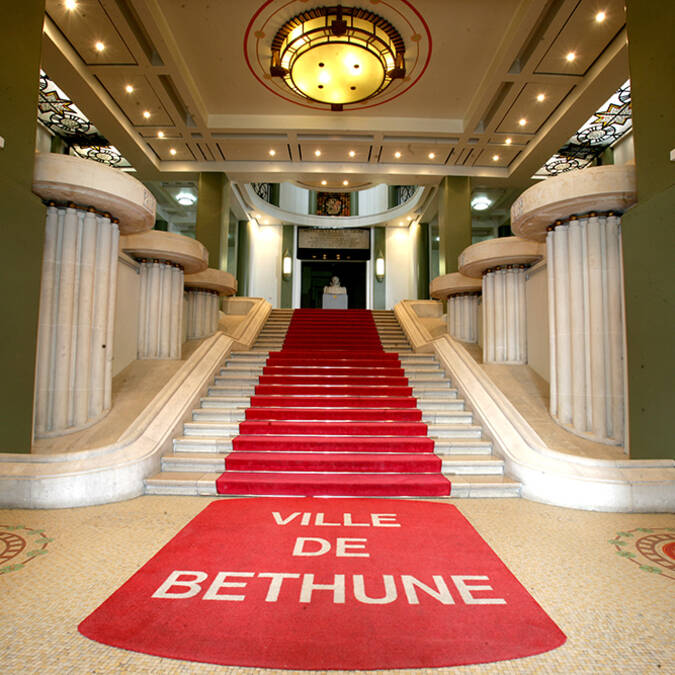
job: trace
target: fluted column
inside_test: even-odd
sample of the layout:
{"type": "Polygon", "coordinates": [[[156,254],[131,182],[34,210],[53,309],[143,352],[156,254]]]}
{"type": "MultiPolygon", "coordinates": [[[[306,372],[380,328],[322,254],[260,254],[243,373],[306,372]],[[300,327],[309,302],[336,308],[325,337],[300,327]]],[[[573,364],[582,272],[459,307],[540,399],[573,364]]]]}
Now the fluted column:
{"type": "Polygon", "coordinates": [[[109,410],[111,402],[111,373],[113,321],[115,305],[119,231],[118,222],[107,213],[99,213],[94,208],[74,205],[58,206],[51,201],[47,209],[38,337],[35,408],[35,436],[45,436],[78,430],[92,424],[109,410]]]}
{"type": "Polygon", "coordinates": [[[140,289],[138,355],[138,359],[181,359],[181,342],[183,302],[182,296],[183,284],[183,269],[179,264],[159,259],[148,260],[142,259],[140,266],[140,289]]]}
{"type": "Polygon", "coordinates": [[[191,288],[186,289],[187,301],[187,339],[194,339],[206,337],[211,335],[217,330],[219,315],[219,295],[217,291],[205,289],[191,288]]]}
{"type": "Polygon", "coordinates": [[[477,317],[479,293],[461,293],[453,295],[448,298],[448,315],[447,324],[449,333],[459,340],[466,342],[473,343],[477,343],[477,317]]]}
{"type": "Polygon", "coordinates": [[[523,364],[527,362],[526,327],[525,281],[527,265],[505,265],[487,269],[483,277],[483,309],[484,333],[483,358],[485,362],[523,364]]]}
{"type": "Polygon", "coordinates": [[[571,216],[567,221],[558,220],[548,228],[547,245],[554,263],[548,267],[549,285],[554,310],[550,312],[551,352],[551,414],[560,424],[588,437],[604,442],[621,444],[624,440],[624,323],[620,218],[613,212],[602,214],[592,212],[582,217],[571,216]]]}

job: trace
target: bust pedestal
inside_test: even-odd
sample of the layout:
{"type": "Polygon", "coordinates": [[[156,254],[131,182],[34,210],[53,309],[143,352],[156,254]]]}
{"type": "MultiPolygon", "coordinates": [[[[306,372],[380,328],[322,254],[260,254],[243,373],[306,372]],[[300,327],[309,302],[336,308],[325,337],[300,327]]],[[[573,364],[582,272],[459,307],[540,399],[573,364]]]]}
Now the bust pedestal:
{"type": "Polygon", "coordinates": [[[348,309],[348,295],[345,293],[339,294],[323,293],[322,309],[348,309]]]}

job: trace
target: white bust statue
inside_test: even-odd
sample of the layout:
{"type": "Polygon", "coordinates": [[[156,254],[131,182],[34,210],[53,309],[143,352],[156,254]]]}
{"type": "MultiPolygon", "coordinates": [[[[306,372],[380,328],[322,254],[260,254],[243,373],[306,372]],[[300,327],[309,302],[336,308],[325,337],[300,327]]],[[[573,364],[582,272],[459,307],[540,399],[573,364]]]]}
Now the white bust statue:
{"type": "Polygon", "coordinates": [[[336,295],[341,294],[346,294],[346,288],[341,286],[340,283],[339,277],[333,276],[330,281],[330,286],[324,286],[324,294],[336,295]]]}

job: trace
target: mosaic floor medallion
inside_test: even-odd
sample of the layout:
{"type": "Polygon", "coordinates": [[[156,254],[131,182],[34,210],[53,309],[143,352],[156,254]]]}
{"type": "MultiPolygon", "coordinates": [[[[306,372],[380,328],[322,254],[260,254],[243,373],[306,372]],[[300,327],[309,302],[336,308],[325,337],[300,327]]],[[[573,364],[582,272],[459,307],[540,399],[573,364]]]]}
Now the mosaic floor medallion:
{"type": "Polygon", "coordinates": [[[48,537],[42,529],[33,529],[18,525],[0,525],[0,575],[21,569],[32,560],[47,553],[47,544],[54,540],[48,537]]]}
{"type": "Polygon", "coordinates": [[[675,528],[637,528],[627,531],[617,532],[616,537],[608,542],[616,547],[617,555],[625,558],[638,565],[641,570],[673,579],[675,579],[675,528]]]}

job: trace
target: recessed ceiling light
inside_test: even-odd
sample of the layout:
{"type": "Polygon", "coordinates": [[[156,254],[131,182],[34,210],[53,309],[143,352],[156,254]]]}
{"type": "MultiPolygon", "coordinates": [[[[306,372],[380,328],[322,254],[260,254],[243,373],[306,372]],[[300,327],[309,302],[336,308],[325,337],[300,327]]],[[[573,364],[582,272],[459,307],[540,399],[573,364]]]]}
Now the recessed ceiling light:
{"type": "Polygon", "coordinates": [[[397,151],[394,153],[394,157],[398,159],[399,158],[401,157],[401,152],[397,151]]]}
{"type": "Polygon", "coordinates": [[[405,223],[403,221],[399,221],[399,226],[404,226],[405,223]]]}
{"type": "Polygon", "coordinates": [[[127,84],[125,87],[125,91],[130,94],[133,93],[134,89],[134,88],[131,84],[127,84]]]}
{"type": "Polygon", "coordinates": [[[520,126],[524,126],[528,123],[527,122],[526,118],[521,118],[518,122],[518,123],[520,126]]]}
{"type": "Polygon", "coordinates": [[[410,221],[414,220],[413,219],[413,217],[409,215],[408,217],[407,215],[407,220],[410,221]]]}
{"type": "Polygon", "coordinates": [[[347,180],[343,180],[343,185],[345,186],[349,185],[349,181],[347,180]]]}
{"type": "Polygon", "coordinates": [[[177,153],[176,149],[171,147],[169,151],[172,156],[175,156],[177,153]]]}
{"type": "Polygon", "coordinates": [[[66,9],[67,10],[71,11],[77,8],[77,4],[76,0],[65,0],[64,4],[66,9]]]}
{"type": "Polygon", "coordinates": [[[322,156],[321,155],[321,151],[317,149],[314,153],[316,157],[322,156]]]}
{"type": "Polygon", "coordinates": [[[100,41],[97,41],[95,44],[95,49],[99,52],[100,52],[104,51],[105,47],[104,43],[100,41]]]}
{"type": "Polygon", "coordinates": [[[151,113],[147,110],[143,112],[143,116],[145,119],[149,119],[151,117],[151,113]]]}
{"type": "Polygon", "coordinates": [[[536,98],[537,101],[539,102],[543,102],[545,99],[545,94],[543,93],[539,93],[536,98]]]}
{"type": "Polygon", "coordinates": [[[576,59],[576,55],[575,52],[572,51],[567,53],[566,57],[565,57],[567,61],[571,63],[572,62],[576,59]]]}
{"type": "Polygon", "coordinates": [[[603,11],[599,11],[595,16],[595,18],[596,22],[601,23],[605,20],[607,14],[603,11]]]}
{"type": "Polygon", "coordinates": [[[276,151],[274,149],[270,149],[269,151],[269,155],[271,156],[275,156],[276,155],[276,151]]]}
{"type": "Polygon", "coordinates": [[[322,180],[321,183],[321,185],[325,186],[326,184],[327,186],[327,182],[326,180],[322,180]]]}
{"type": "Polygon", "coordinates": [[[180,204],[184,206],[191,206],[197,201],[197,197],[193,193],[181,191],[176,197],[176,201],[180,204]]]}
{"type": "Polygon", "coordinates": [[[353,158],[355,155],[356,154],[354,150],[350,150],[348,154],[350,155],[348,156],[353,158]]]}
{"type": "Polygon", "coordinates": [[[430,152],[428,155],[428,158],[432,160],[435,159],[436,156],[434,152],[430,152]]]}
{"type": "Polygon", "coordinates": [[[494,154],[492,157],[492,160],[496,162],[497,161],[501,158],[500,157],[498,154],[494,154]]]}
{"type": "Polygon", "coordinates": [[[158,138],[164,138],[164,134],[165,135],[163,131],[158,131],[157,134],[158,138]]]}
{"type": "Polygon", "coordinates": [[[474,197],[471,201],[471,209],[478,211],[483,211],[487,209],[491,206],[492,202],[487,196],[481,195],[474,197]]]}
{"type": "Polygon", "coordinates": [[[509,137],[508,136],[505,140],[505,144],[508,145],[510,145],[512,143],[512,139],[509,137]]]}

